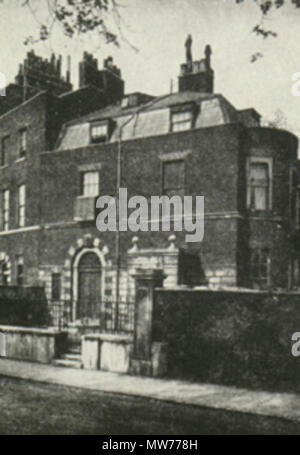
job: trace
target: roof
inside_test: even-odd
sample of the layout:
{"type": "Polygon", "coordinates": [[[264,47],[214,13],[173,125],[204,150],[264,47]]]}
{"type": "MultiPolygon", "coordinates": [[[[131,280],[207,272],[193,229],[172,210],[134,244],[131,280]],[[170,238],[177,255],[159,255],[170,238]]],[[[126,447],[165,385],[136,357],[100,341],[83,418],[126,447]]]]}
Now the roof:
{"type": "Polygon", "coordinates": [[[109,142],[116,142],[119,137],[119,132],[121,127],[126,124],[122,131],[122,139],[126,140],[158,135],[168,134],[170,131],[170,107],[192,103],[198,107],[194,128],[201,128],[226,124],[238,121],[238,112],[222,95],[187,91],[157,97],[142,105],[132,107],[122,108],[121,103],[111,105],[71,121],[65,124],[57,150],[65,150],[84,147],[90,145],[90,135],[89,131],[90,123],[94,121],[110,119],[114,120],[114,128],[111,136],[109,142]]]}
{"type": "Polygon", "coordinates": [[[168,107],[175,105],[187,103],[200,101],[203,99],[210,99],[218,95],[207,94],[203,94],[196,92],[180,92],[182,93],[177,93],[160,96],[155,98],[149,102],[142,105],[131,107],[123,108],[120,103],[108,106],[99,110],[95,111],[80,118],[68,122],[68,124],[75,124],[110,118],[129,115],[141,109],[146,112],[147,111],[160,109],[168,107]]]}

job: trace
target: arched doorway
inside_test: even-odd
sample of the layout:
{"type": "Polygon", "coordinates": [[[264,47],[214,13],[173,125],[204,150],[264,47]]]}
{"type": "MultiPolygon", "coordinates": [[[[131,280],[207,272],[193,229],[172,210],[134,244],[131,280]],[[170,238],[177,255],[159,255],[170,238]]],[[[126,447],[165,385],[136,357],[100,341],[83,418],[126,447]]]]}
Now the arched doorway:
{"type": "Polygon", "coordinates": [[[76,315],[76,319],[87,318],[85,317],[92,318],[96,316],[95,313],[100,306],[101,300],[101,290],[102,272],[100,260],[94,252],[86,252],[80,259],[78,265],[78,293],[76,315]]]}

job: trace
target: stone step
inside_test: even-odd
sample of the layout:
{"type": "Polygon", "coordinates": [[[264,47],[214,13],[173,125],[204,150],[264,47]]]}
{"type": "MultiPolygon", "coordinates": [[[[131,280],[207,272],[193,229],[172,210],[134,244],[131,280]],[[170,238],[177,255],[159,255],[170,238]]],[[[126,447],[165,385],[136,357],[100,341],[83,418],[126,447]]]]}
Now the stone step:
{"type": "Polygon", "coordinates": [[[62,359],[55,359],[51,362],[54,366],[72,368],[78,369],[82,368],[81,358],[80,360],[76,360],[66,359],[60,358],[62,359]]]}
{"type": "Polygon", "coordinates": [[[70,360],[81,361],[81,353],[73,352],[69,352],[62,354],[60,358],[63,359],[70,360]]]}
{"type": "Polygon", "coordinates": [[[68,354],[82,355],[81,354],[81,346],[79,346],[73,345],[75,346],[70,346],[68,349],[67,355],[68,354]]]}

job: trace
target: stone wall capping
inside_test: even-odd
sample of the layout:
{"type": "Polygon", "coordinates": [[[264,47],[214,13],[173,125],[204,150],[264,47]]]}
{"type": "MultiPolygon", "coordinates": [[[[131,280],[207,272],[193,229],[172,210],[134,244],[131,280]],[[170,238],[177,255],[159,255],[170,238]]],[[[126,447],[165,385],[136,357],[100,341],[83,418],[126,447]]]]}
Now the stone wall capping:
{"type": "Polygon", "coordinates": [[[118,343],[132,343],[133,341],[133,335],[112,334],[106,333],[95,333],[93,334],[86,334],[82,336],[83,341],[84,340],[96,340],[113,342],[118,343]]]}
{"type": "Polygon", "coordinates": [[[26,327],[16,326],[0,325],[0,333],[2,333],[9,332],[14,333],[33,334],[47,336],[47,335],[52,336],[60,333],[59,329],[53,328],[46,328],[26,327]]]}

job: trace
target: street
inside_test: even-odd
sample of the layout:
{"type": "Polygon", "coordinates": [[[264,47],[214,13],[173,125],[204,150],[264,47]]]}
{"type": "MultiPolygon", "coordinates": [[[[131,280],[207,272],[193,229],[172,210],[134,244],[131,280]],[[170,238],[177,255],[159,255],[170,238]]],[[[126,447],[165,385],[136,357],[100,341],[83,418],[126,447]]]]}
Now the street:
{"type": "Polygon", "coordinates": [[[53,435],[59,434],[66,435],[82,434],[87,435],[189,435],[222,434],[300,434],[299,424],[276,418],[269,418],[241,413],[176,404],[157,400],[125,396],[75,388],[11,378],[0,377],[0,435],[16,434],[53,435]]]}

